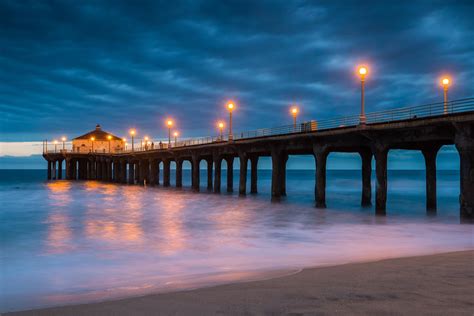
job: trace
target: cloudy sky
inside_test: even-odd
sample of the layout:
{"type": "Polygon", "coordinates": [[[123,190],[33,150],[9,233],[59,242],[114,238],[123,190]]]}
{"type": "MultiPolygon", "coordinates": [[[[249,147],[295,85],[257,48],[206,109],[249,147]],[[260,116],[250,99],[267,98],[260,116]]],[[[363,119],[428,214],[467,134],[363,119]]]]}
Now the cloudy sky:
{"type": "MultiPolygon", "coordinates": [[[[65,136],[71,138],[92,129],[99,122],[106,130],[121,136],[131,127],[137,128],[140,134],[161,137],[167,135],[163,120],[173,116],[182,135],[187,137],[215,135],[215,121],[227,117],[224,105],[227,99],[236,100],[235,129],[241,131],[292,123],[287,109],[292,102],[301,105],[301,120],[317,119],[358,113],[360,98],[359,83],[354,71],[358,63],[367,63],[371,69],[367,82],[367,112],[443,100],[438,78],[444,74],[451,74],[453,83],[449,93],[452,99],[474,96],[474,3],[470,1],[362,1],[358,3],[347,1],[166,1],[32,1],[1,0],[0,5],[0,142],[33,142],[65,136]]],[[[5,155],[6,147],[3,143],[1,152],[5,155]]]]}

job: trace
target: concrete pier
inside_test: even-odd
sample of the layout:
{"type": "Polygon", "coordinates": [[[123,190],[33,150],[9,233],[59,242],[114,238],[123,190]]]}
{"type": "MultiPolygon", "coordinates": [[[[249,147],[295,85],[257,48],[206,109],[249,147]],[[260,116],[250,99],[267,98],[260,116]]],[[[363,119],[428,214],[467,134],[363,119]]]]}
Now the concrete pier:
{"type": "Polygon", "coordinates": [[[371,186],[372,160],[375,159],[375,214],[385,215],[387,211],[387,161],[389,150],[398,149],[421,151],[425,160],[426,176],[426,206],[428,214],[435,214],[437,206],[436,197],[436,157],[440,148],[445,145],[455,145],[459,154],[460,162],[460,217],[465,218],[474,218],[474,143],[473,138],[474,112],[469,112],[424,118],[415,118],[401,121],[351,126],[343,126],[330,129],[278,135],[270,135],[226,141],[222,140],[201,144],[143,151],[112,153],[45,152],[43,156],[47,161],[47,176],[49,180],[62,178],[62,162],[65,161],[66,179],[71,180],[95,179],[99,181],[112,181],[118,183],[141,184],[145,181],[152,186],[159,185],[160,165],[163,161],[163,186],[170,187],[170,162],[176,161],[176,187],[183,187],[183,161],[190,161],[192,167],[191,176],[192,190],[199,191],[200,184],[200,161],[205,160],[207,164],[207,189],[216,193],[221,193],[222,169],[222,160],[225,159],[227,164],[227,192],[233,192],[233,177],[234,159],[238,157],[240,166],[239,175],[239,195],[245,196],[247,192],[247,171],[250,160],[250,193],[255,194],[258,190],[258,163],[260,157],[270,157],[272,166],[271,197],[277,200],[286,195],[286,166],[289,155],[313,155],[315,160],[315,207],[324,208],[332,201],[326,201],[326,168],[327,160],[331,152],[343,152],[360,154],[361,160],[361,206],[366,207],[371,206],[372,190],[371,186]]]}
{"type": "Polygon", "coordinates": [[[250,192],[251,194],[255,194],[258,193],[258,163],[259,157],[257,156],[253,156],[250,158],[251,164],[251,185],[250,192]]]}
{"type": "Polygon", "coordinates": [[[425,162],[426,174],[426,206],[427,212],[435,213],[437,209],[437,200],[436,167],[436,158],[438,151],[440,147],[438,146],[434,146],[432,147],[426,148],[421,151],[424,157],[425,162]]]}
{"type": "Polygon", "coordinates": [[[372,191],[371,186],[372,161],[372,153],[369,147],[360,151],[359,153],[361,157],[362,165],[362,189],[361,206],[367,207],[372,205],[371,200],[371,195],[372,191]]]}
{"type": "Polygon", "coordinates": [[[326,208],[326,167],[327,157],[329,152],[326,146],[316,145],[313,148],[313,152],[315,157],[316,165],[316,188],[315,186],[316,206],[318,208],[326,208]]]}
{"type": "Polygon", "coordinates": [[[247,166],[248,158],[246,153],[245,152],[241,152],[240,154],[239,152],[240,171],[239,176],[239,195],[243,196],[246,195],[246,191],[247,173],[247,166]]]}
{"type": "Polygon", "coordinates": [[[220,156],[216,155],[213,158],[215,167],[214,174],[214,193],[220,193],[221,189],[221,175],[222,163],[222,159],[220,156]]]}
{"type": "Polygon", "coordinates": [[[233,171],[234,157],[232,156],[233,157],[228,157],[226,158],[227,168],[227,192],[233,192],[233,171]]]}

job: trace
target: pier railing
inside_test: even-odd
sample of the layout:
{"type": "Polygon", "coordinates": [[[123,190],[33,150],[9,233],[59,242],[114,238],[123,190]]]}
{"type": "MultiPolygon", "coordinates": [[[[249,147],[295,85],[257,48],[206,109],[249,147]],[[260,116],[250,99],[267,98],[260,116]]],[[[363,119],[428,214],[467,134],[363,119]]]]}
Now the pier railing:
{"type": "MultiPolygon", "coordinates": [[[[213,136],[181,140],[176,142],[172,141],[168,146],[167,142],[160,145],[134,148],[133,152],[138,152],[152,150],[164,150],[172,148],[208,144],[213,143],[226,142],[230,140],[239,140],[281,135],[304,133],[311,133],[328,130],[342,128],[355,127],[360,125],[360,119],[359,115],[352,115],[321,120],[313,120],[290,125],[281,126],[270,128],[265,128],[237,133],[231,135],[213,136]]],[[[366,113],[366,125],[371,125],[401,121],[414,120],[431,117],[436,117],[467,112],[474,112],[474,98],[467,98],[445,102],[441,102],[409,107],[399,108],[375,112],[366,113]]],[[[59,152],[58,145],[55,149],[53,144],[47,144],[45,151],[49,153],[59,152]]],[[[130,144],[128,149],[121,152],[132,152],[130,144]]],[[[63,150],[61,146],[61,152],[68,152],[67,149],[63,150]]]]}

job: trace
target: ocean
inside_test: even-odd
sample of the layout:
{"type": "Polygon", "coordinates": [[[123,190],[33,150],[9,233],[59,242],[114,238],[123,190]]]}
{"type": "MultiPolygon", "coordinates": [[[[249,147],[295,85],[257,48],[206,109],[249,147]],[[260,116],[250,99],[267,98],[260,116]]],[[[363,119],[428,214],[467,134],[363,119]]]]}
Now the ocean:
{"type": "Polygon", "coordinates": [[[271,170],[259,170],[259,194],[238,197],[238,172],[234,176],[234,194],[225,193],[225,169],[221,194],[206,192],[206,171],[202,170],[200,194],[190,191],[190,170],[183,171],[183,189],[124,185],[91,181],[46,181],[46,170],[0,170],[0,291],[0,312],[88,302],[261,278],[271,272],[284,274],[308,267],[473,249],[473,225],[461,224],[459,216],[459,171],[438,171],[438,211],[435,217],[427,215],[425,208],[425,190],[424,171],[389,171],[387,213],[386,217],[374,216],[374,208],[360,208],[361,176],[360,170],[328,171],[326,200],[328,209],[314,208],[314,170],[287,170],[287,196],[278,202],[270,202],[271,170]]]}

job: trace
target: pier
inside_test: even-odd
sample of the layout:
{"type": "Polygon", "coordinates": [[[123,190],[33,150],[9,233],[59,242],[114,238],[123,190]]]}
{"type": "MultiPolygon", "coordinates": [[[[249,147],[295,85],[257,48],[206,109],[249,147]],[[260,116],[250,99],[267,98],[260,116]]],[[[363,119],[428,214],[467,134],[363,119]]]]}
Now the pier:
{"type": "Polygon", "coordinates": [[[233,192],[233,161],[238,158],[240,167],[238,193],[243,196],[249,193],[254,194],[258,192],[257,168],[260,157],[272,157],[272,176],[271,195],[274,200],[286,195],[286,166],[289,155],[313,155],[315,160],[315,207],[326,208],[326,162],[329,155],[334,152],[358,153],[361,158],[361,206],[371,206],[372,200],[371,178],[372,174],[372,159],[375,159],[375,214],[386,215],[387,185],[387,159],[389,151],[394,149],[417,150],[423,154],[426,168],[426,208],[428,213],[435,213],[437,208],[436,185],[436,159],[438,151],[443,145],[455,145],[460,157],[460,218],[474,218],[474,98],[465,99],[371,113],[367,114],[363,123],[358,115],[238,133],[232,135],[201,138],[170,143],[162,148],[125,150],[113,153],[97,152],[81,153],[66,149],[52,150],[45,143],[43,156],[48,162],[47,179],[62,179],[63,163],[65,167],[65,180],[94,180],[128,184],[141,184],[170,186],[170,163],[176,162],[175,187],[182,187],[183,161],[190,161],[192,168],[192,190],[199,191],[202,180],[207,182],[207,190],[217,193],[221,192],[222,161],[226,160],[227,168],[226,192],[233,192]],[[202,160],[207,162],[207,179],[200,179],[200,164],[202,160]],[[246,178],[250,167],[250,187],[246,178]],[[163,184],[159,180],[159,173],[163,172],[163,184]]]}

